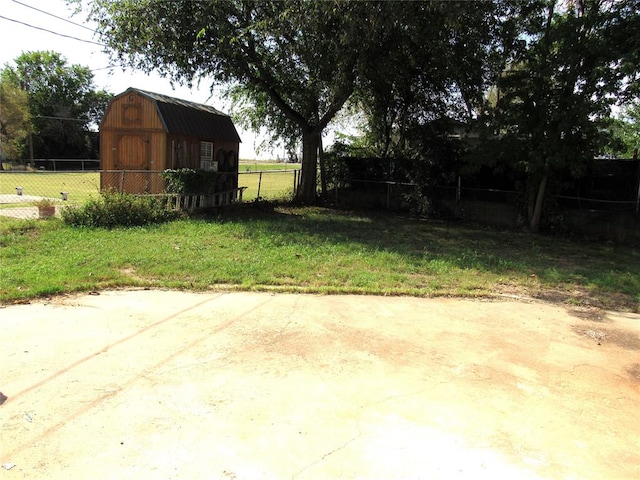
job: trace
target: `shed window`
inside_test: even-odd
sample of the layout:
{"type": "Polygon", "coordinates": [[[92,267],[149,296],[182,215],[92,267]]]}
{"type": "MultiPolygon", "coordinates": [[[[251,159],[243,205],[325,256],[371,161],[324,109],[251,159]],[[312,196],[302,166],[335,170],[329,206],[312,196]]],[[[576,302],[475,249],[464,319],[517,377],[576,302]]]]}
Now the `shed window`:
{"type": "Polygon", "coordinates": [[[200,168],[203,170],[211,170],[213,166],[212,164],[213,156],[213,142],[200,142],[200,168]]]}

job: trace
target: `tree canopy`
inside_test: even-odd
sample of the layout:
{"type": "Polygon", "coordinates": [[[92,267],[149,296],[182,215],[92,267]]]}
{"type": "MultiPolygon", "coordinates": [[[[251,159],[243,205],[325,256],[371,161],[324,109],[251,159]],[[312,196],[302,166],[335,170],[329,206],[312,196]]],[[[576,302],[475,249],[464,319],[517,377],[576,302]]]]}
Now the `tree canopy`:
{"type": "MultiPolygon", "coordinates": [[[[50,51],[25,52],[14,60],[14,65],[6,65],[1,73],[2,83],[9,89],[24,91],[22,95],[27,101],[29,116],[29,129],[32,133],[33,153],[34,158],[85,158],[96,155],[97,151],[89,138],[88,134],[100,121],[111,95],[103,90],[97,90],[93,82],[93,75],[88,67],[77,65],[69,65],[66,59],[58,53],[50,51]]],[[[27,145],[23,142],[22,150],[13,153],[27,159],[30,155],[27,145]]]]}
{"type": "Polygon", "coordinates": [[[29,112],[28,97],[26,92],[21,88],[8,80],[7,76],[0,75],[0,169],[2,169],[2,160],[9,159],[20,158],[27,140],[31,127],[31,117],[29,112]]]}
{"type": "Polygon", "coordinates": [[[370,56],[353,100],[365,114],[367,135],[374,154],[382,156],[411,156],[424,127],[443,118],[466,120],[473,117],[481,107],[484,92],[495,80],[495,73],[499,68],[510,21],[504,20],[511,8],[508,2],[401,2],[393,4],[388,13],[385,39],[370,56]]]}
{"type": "Polygon", "coordinates": [[[497,16],[493,2],[484,2],[479,5],[451,2],[353,2],[344,0],[316,1],[293,0],[279,1],[224,0],[213,2],[126,0],[116,2],[97,0],[90,5],[89,18],[97,23],[100,37],[117,61],[147,71],[155,70],[175,81],[188,84],[202,80],[230,86],[236,106],[246,122],[256,130],[262,127],[288,139],[303,138],[302,183],[299,195],[301,200],[312,202],[316,194],[317,154],[322,132],[356,90],[363,92],[375,89],[375,95],[362,95],[376,111],[398,107],[393,97],[403,96],[402,101],[413,113],[437,108],[429,103],[434,98],[447,105],[447,93],[453,91],[470,103],[477,101],[483,77],[483,63],[491,34],[486,20],[497,16]],[[404,93],[414,91],[413,99],[404,93]],[[389,87],[391,97],[383,95],[389,87]]]}
{"type": "Polygon", "coordinates": [[[564,168],[579,176],[585,161],[610,141],[610,118],[612,104],[637,98],[640,84],[640,12],[640,0],[498,0],[490,2],[373,2],[285,0],[281,1],[221,0],[213,2],[134,0],[96,0],[90,3],[87,17],[97,23],[100,38],[115,59],[126,65],[148,71],[154,70],[176,82],[190,84],[202,81],[229,87],[239,113],[253,129],[265,128],[289,139],[302,138],[303,152],[302,186],[298,198],[311,203],[316,195],[317,154],[322,132],[348,101],[366,114],[370,143],[379,155],[430,155],[420,144],[430,128],[441,119],[476,121],[485,128],[489,142],[481,146],[512,164],[527,176],[532,229],[538,227],[545,190],[564,168]]]}
{"type": "Polygon", "coordinates": [[[620,148],[616,149],[615,152],[620,154],[626,158],[638,158],[638,154],[640,150],[640,99],[624,106],[617,121],[614,124],[614,131],[621,144],[620,148]]]}
{"type": "Polygon", "coordinates": [[[584,172],[587,162],[603,150],[612,139],[611,106],[638,96],[640,36],[637,26],[640,22],[640,2],[633,0],[570,1],[546,0],[523,2],[518,20],[523,32],[513,46],[497,84],[493,106],[489,106],[483,119],[493,148],[481,147],[487,153],[501,157],[526,175],[529,200],[529,217],[531,230],[539,229],[544,198],[549,185],[558,186],[559,172],[567,171],[576,178],[584,172]]]}

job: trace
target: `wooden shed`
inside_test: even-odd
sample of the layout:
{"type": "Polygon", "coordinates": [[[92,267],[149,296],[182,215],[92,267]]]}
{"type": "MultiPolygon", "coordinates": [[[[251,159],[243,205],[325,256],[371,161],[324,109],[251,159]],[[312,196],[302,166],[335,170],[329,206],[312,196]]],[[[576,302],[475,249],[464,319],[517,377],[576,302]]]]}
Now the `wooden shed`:
{"type": "Polygon", "coordinates": [[[108,106],[100,126],[101,186],[102,191],[111,189],[129,193],[163,193],[164,183],[159,173],[166,169],[188,168],[218,172],[215,191],[230,190],[237,188],[238,158],[240,138],[230,117],[212,107],[134,88],[130,88],[114,97],[108,106]]]}

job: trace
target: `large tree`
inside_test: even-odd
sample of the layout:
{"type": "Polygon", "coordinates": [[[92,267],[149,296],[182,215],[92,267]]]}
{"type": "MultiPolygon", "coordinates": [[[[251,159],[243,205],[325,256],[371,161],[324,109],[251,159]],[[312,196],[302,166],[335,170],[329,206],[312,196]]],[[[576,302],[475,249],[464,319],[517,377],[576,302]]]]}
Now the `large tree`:
{"type": "Polygon", "coordinates": [[[16,85],[3,75],[0,75],[0,169],[2,169],[2,160],[9,159],[13,160],[21,157],[24,147],[27,143],[31,127],[27,93],[23,89],[16,85]]]}
{"type": "MultiPolygon", "coordinates": [[[[33,157],[38,158],[85,158],[93,153],[89,132],[95,129],[102,116],[110,98],[110,94],[103,90],[97,90],[93,82],[93,75],[89,68],[81,65],[69,65],[66,59],[58,53],[51,51],[26,52],[16,58],[13,65],[6,65],[1,74],[4,82],[23,90],[27,97],[31,122],[33,157]]],[[[25,151],[22,156],[32,155],[25,151]]]]}
{"type": "Polygon", "coordinates": [[[640,2],[636,0],[582,0],[568,1],[540,0],[523,3],[519,21],[523,28],[523,34],[515,45],[498,85],[494,108],[488,111],[488,126],[499,155],[516,166],[526,176],[530,227],[534,232],[540,227],[545,196],[550,186],[558,185],[559,173],[568,171],[577,178],[583,173],[588,160],[601,151],[611,139],[610,118],[612,105],[638,95],[640,75],[640,29],[640,2]]]}
{"type": "Polygon", "coordinates": [[[297,196],[304,202],[314,202],[316,194],[317,154],[322,132],[352,94],[363,54],[376,39],[383,20],[384,3],[334,1],[266,1],[232,0],[207,1],[95,0],[91,5],[87,16],[97,24],[100,37],[114,57],[124,64],[147,71],[155,70],[177,82],[189,84],[200,79],[233,87],[252,107],[252,123],[290,137],[295,134],[302,137],[303,151],[301,187],[297,196]]]}

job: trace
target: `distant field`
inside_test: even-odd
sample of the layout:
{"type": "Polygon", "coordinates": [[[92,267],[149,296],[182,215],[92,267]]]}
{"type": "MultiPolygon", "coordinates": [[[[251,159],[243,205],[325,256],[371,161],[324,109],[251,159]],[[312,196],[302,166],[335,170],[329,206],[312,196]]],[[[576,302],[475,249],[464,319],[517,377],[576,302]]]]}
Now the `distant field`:
{"type": "MultiPolygon", "coordinates": [[[[61,192],[67,192],[69,203],[81,203],[100,193],[100,172],[56,172],[44,171],[24,172],[2,171],[0,175],[0,195],[16,195],[16,187],[21,187],[24,195],[61,199],[61,192]]],[[[241,162],[239,168],[239,186],[247,186],[243,197],[245,201],[252,201],[258,196],[267,199],[280,199],[291,195],[293,191],[294,171],[301,169],[299,164],[287,164],[248,162],[241,162]]]]}
{"type": "Polygon", "coordinates": [[[260,161],[240,160],[239,165],[239,172],[241,173],[278,170],[288,171],[299,170],[301,169],[301,163],[278,163],[271,161],[260,161]]]}
{"type": "Polygon", "coordinates": [[[244,201],[250,201],[255,199],[259,196],[264,199],[270,200],[287,198],[291,196],[293,192],[294,180],[294,170],[282,171],[270,171],[266,170],[261,173],[239,173],[238,185],[248,187],[245,191],[243,197],[244,201]]]}
{"type": "Polygon", "coordinates": [[[270,200],[287,198],[291,196],[293,192],[294,178],[294,172],[301,169],[301,163],[278,163],[271,161],[258,161],[240,160],[239,165],[239,174],[238,185],[248,187],[243,196],[244,201],[250,201],[254,200],[259,196],[264,199],[270,200]],[[261,176],[259,172],[264,172],[261,176]]]}
{"type": "Polygon", "coordinates": [[[79,172],[67,173],[42,171],[30,172],[22,172],[2,171],[0,175],[0,194],[4,195],[11,194],[16,194],[16,187],[22,187],[24,195],[33,195],[61,199],[61,192],[69,192],[69,201],[80,202],[87,200],[90,196],[99,194],[100,188],[100,177],[99,172],[79,172]]]}

